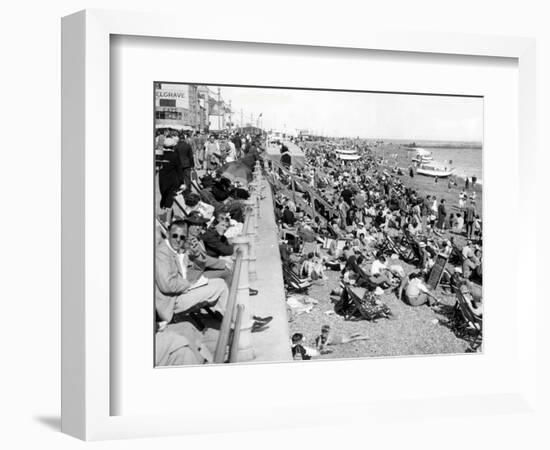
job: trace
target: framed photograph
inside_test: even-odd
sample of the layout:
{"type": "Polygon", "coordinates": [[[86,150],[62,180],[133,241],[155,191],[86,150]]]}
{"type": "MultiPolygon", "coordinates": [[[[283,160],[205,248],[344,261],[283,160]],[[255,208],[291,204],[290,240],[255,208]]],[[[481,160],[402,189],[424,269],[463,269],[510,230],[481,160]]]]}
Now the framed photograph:
{"type": "Polygon", "coordinates": [[[535,202],[528,176],[534,169],[534,44],[530,39],[378,32],[327,37],[321,30],[292,30],[281,37],[274,27],[208,31],[191,23],[182,30],[178,21],[167,15],[83,11],[62,19],[63,84],[62,249],[63,264],[62,431],[89,440],[311,425],[323,419],[334,423],[424,414],[428,402],[447,415],[490,414],[531,411],[536,396],[534,343],[536,291],[524,262],[534,257],[535,237],[525,233],[506,244],[507,258],[502,258],[503,214],[509,231],[529,228],[535,202]],[[397,401],[407,410],[393,411],[397,401]]]}

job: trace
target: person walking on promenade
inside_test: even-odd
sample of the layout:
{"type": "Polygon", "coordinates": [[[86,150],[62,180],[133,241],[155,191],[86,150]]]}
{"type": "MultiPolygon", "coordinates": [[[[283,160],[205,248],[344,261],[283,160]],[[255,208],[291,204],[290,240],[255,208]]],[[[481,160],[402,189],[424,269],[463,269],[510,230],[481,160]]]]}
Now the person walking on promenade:
{"type": "Polygon", "coordinates": [[[221,152],[219,144],[214,135],[211,135],[205,145],[204,164],[204,170],[208,169],[213,170],[217,169],[220,157],[221,157],[221,152]]]}
{"type": "Polygon", "coordinates": [[[175,144],[176,146],[176,140],[170,136],[164,139],[164,153],[163,157],[165,161],[162,167],[159,171],[159,189],[161,196],[160,207],[164,209],[170,209],[173,203],[173,199],[177,192],[183,181],[183,171],[180,159],[174,149],[175,144]]]}
{"type": "Polygon", "coordinates": [[[239,159],[242,157],[242,149],[241,151],[242,145],[242,139],[240,135],[239,131],[236,131],[235,135],[233,136],[232,141],[235,147],[236,153],[236,158],[239,159]]]}
{"type": "Polygon", "coordinates": [[[183,182],[185,185],[184,194],[187,194],[191,192],[191,174],[194,169],[195,165],[195,161],[192,148],[188,141],[187,135],[184,135],[175,147],[174,150],[178,157],[180,161],[183,173],[183,182]]]}

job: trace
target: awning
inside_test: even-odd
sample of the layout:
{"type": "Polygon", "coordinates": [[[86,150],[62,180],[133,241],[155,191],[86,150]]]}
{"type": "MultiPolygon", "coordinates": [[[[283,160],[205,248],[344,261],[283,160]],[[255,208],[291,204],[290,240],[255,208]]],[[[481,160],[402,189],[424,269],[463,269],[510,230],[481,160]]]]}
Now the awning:
{"type": "Polygon", "coordinates": [[[186,125],[179,124],[165,123],[156,123],[155,126],[156,129],[160,129],[167,128],[177,130],[193,130],[193,127],[186,125]]]}

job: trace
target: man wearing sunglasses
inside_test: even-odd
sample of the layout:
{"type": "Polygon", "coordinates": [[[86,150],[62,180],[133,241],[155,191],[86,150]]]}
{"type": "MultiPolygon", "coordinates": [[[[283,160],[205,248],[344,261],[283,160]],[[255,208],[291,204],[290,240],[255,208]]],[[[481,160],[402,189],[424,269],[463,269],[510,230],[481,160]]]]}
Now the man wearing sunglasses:
{"type": "Polygon", "coordinates": [[[189,270],[189,257],[186,251],[187,225],[180,219],[171,224],[168,231],[168,238],[160,242],[156,249],[155,280],[155,304],[157,313],[161,320],[170,322],[175,314],[190,310],[199,305],[211,307],[212,311],[218,311],[222,316],[225,312],[228,295],[228,288],[223,279],[219,278],[208,279],[207,283],[203,284],[200,271],[189,270]]]}

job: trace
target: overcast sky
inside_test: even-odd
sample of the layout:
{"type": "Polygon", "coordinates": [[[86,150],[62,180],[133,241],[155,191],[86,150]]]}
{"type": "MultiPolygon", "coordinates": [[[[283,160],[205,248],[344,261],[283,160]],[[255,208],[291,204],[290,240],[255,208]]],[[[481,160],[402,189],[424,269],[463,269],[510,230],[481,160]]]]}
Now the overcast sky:
{"type": "MultiPolygon", "coordinates": [[[[233,121],[240,126],[242,107],[244,123],[252,121],[255,126],[258,115],[262,113],[262,128],[292,132],[296,129],[308,129],[318,134],[420,140],[483,141],[483,99],[479,98],[366,93],[257,88],[221,87],[222,98],[227,102],[231,100],[234,113],[233,121]]],[[[218,88],[210,86],[214,91],[218,88]]]]}

